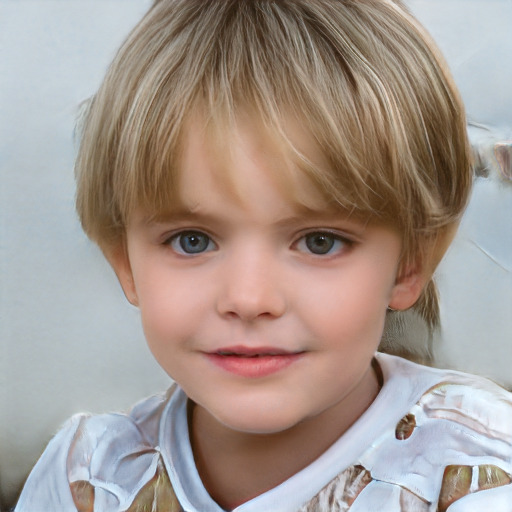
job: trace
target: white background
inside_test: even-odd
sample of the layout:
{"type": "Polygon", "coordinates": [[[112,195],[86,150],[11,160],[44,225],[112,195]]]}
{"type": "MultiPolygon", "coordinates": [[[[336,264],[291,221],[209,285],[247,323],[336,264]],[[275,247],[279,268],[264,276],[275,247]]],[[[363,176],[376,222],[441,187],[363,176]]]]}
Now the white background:
{"type": "MultiPolygon", "coordinates": [[[[142,397],[167,387],[170,381],[153,360],[143,340],[137,311],[126,303],[113,274],[99,252],[82,234],[74,212],[73,129],[77,105],[95,91],[107,65],[122,39],[150,4],[149,0],[0,0],[0,280],[0,494],[6,502],[13,499],[25,476],[58,426],[74,412],[88,410],[95,412],[123,409],[142,397]]],[[[496,180],[478,180],[471,204],[456,241],[437,274],[442,296],[443,335],[438,344],[438,363],[485,374],[505,384],[512,384],[512,184],[496,180]]],[[[409,3],[439,43],[448,60],[466,102],[470,118],[512,138],[512,0],[414,0],[409,3]]]]}

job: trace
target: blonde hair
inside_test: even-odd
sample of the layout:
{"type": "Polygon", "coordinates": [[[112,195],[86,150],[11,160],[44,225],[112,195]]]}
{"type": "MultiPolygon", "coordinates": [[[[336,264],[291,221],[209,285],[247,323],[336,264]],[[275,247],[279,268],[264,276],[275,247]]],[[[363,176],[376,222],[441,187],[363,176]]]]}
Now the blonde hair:
{"type": "MultiPolygon", "coordinates": [[[[127,218],[137,206],[157,212],[176,200],[176,184],[181,139],[189,116],[200,107],[214,126],[232,122],[242,108],[253,108],[268,129],[277,132],[304,170],[330,200],[349,210],[372,215],[393,223],[403,233],[405,262],[431,258],[427,251],[458,221],[467,202],[471,183],[470,149],[467,141],[464,108],[442,57],[422,27],[398,1],[385,0],[158,0],[127,38],[115,58],[86,116],[77,162],[77,207],[85,232],[103,248],[122,242],[127,218]],[[330,164],[329,169],[317,169],[288,141],[283,118],[291,111],[308,129],[330,164]]],[[[435,288],[431,281],[415,307],[430,326],[436,325],[438,316],[435,288]]]]}

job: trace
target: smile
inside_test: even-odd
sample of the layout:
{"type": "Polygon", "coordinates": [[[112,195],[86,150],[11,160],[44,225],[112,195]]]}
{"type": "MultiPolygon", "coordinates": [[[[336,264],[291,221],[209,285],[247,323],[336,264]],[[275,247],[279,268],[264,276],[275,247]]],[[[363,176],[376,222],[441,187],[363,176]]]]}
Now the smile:
{"type": "Polygon", "coordinates": [[[247,378],[255,378],[268,376],[283,370],[304,356],[304,352],[291,352],[273,348],[265,347],[228,347],[206,354],[209,360],[217,366],[230,373],[247,378]]]}

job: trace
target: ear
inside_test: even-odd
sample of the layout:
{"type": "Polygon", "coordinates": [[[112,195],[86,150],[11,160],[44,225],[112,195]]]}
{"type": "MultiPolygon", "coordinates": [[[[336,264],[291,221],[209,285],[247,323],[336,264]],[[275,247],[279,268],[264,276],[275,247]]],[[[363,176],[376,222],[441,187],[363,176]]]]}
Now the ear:
{"type": "Polygon", "coordinates": [[[104,251],[106,257],[116,274],[120,284],[127,299],[133,306],[138,306],[138,298],[132,271],[130,263],[128,251],[124,242],[118,244],[114,247],[109,248],[104,251]]]}
{"type": "Polygon", "coordinates": [[[407,266],[399,271],[393,288],[391,293],[391,297],[388,305],[390,309],[402,311],[410,308],[416,303],[420,296],[422,291],[428,280],[428,276],[420,264],[407,265],[407,266]]]}
{"type": "Polygon", "coordinates": [[[431,278],[437,266],[448,248],[456,233],[458,226],[458,221],[447,225],[432,236],[422,240],[422,246],[426,248],[422,255],[420,251],[415,259],[409,263],[402,263],[399,268],[394,287],[392,291],[390,300],[388,305],[390,309],[403,311],[413,306],[418,300],[424,288],[431,278]]]}

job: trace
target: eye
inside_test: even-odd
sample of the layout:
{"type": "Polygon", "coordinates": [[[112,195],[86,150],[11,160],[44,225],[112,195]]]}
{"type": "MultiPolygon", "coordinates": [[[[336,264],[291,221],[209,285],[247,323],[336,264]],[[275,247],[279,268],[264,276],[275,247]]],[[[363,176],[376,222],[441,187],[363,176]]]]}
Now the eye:
{"type": "Polygon", "coordinates": [[[298,242],[296,246],[298,250],[317,255],[330,255],[336,253],[338,253],[351,245],[352,242],[342,237],[329,232],[323,232],[319,231],[310,233],[302,237],[298,242]]]}
{"type": "Polygon", "coordinates": [[[174,251],[180,254],[193,255],[215,250],[216,246],[209,236],[202,232],[198,231],[186,231],[175,234],[165,243],[170,245],[174,251]]]}

